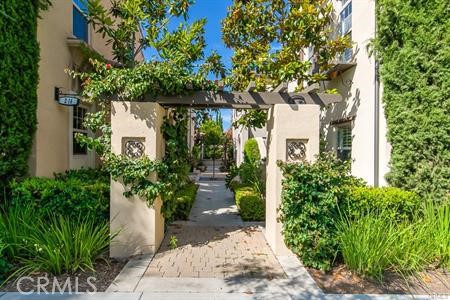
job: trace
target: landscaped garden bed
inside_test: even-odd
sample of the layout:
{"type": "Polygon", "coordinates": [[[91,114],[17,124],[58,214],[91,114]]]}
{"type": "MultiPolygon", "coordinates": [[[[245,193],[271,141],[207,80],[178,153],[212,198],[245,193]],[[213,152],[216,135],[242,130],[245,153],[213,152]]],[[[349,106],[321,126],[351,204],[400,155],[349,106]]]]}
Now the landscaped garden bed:
{"type": "Polygon", "coordinates": [[[235,201],[243,221],[265,221],[265,201],[264,197],[265,193],[265,178],[263,170],[264,167],[259,150],[258,145],[255,139],[249,139],[244,146],[244,161],[239,167],[235,166],[231,167],[228,174],[225,179],[226,185],[234,194],[235,201]]]}
{"type": "Polygon", "coordinates": [[[449,294],[450,247],[450,199],[446,198],[432,200],[424,200],[415,193],[392,187],[376,188],[366,186],[363,181],[350,175],[349,164],[341,161],[331,154],[323,154],[313,163],[291,164],[279,163],[284,175],[282,203],[280,209],[285,243],[302,261],[318,284],[326,291],[332,293],[404,293],[427,294],[438,293],[449,294]]]}
{"type": "Polygon", "coordinates": [[[437,294],[450,295],[450,274],[448,271],[435,269],[421,272],[415,276],[410,276],[406,279],[402,275],[392,272],[386,273],[382,282],[373,279],[361,277],[352,272],[343,264],[334,266],[330,271],[326,272],[312,268],[308,268],[308,271],[321,289],[326,293],[335,294],[403,294],[426,295],[437,294]]]}

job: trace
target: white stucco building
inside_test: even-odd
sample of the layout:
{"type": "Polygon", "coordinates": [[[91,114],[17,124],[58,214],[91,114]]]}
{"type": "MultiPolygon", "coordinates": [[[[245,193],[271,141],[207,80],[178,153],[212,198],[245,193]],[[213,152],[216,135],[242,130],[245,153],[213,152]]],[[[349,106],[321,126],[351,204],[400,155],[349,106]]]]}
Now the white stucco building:
{"type": "MultiPolygon", "coordinates": [[[[326,150],[334,151],[343,159],[351,159],[352,165],[352,174],[365,180],[369,185],[382,186],[387,184],[384,177],[388,170],[390,154],[390,146],[386,139],[386,123],[381,102],[380,85],[377,81],[375,58],[371,56],[367,47],[375,35],[375,0],[332,0],[336,13],[336,34],[350,36],[353,43],[353,48],[348,50],[339,58],[335,61],[334,66],[328,73],[328,79],[320,85],[321,90],[330,89],[336,89],[343,97],[343,101],[322,110],[321,123],[322,138],[326,143],[326,150]]],[[[233,137],[236,143],[236,158],[239,165],[244,143],[251,135],[251,130],[237,129],[233,137]]],[[[289,84],[289,91],[295,90],[295,84],[289,84]]],[[[232,117],[237,117],[236,112],[232,117]]]]}

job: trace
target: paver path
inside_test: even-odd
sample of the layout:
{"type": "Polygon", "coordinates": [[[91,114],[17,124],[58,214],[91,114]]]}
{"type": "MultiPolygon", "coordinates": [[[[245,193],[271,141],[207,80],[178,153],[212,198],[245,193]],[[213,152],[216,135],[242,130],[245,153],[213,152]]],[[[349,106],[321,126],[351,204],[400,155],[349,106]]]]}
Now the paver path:
{"type": "Polygon", "coordinates": [[[151,262],[144,276],[149,277],[189,277],[212,278],[285,278],[284,271],[268,245],[260,227],[246,227],[239,216],[231,193],[224,187],[224,181],[199,181],[199,191],[188,221],[170,226],[160,249],[151,262]],[[177,249],[170,249],[169,243],[171,236],[177,236],[177,249]]]}

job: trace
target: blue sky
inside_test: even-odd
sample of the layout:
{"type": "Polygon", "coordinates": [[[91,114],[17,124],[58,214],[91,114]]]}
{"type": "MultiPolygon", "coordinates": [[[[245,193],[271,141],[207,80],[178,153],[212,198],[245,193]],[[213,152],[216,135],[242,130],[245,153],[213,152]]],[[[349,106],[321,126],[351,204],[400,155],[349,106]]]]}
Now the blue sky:
{"type": "MultiPolygon", "coordinates": [[[[196,3],[190,7],[189,14],[189,18],[188,22],[190,22],[203,18],[207,20],[205,28],[205,38],[207,46],[204,54],[209,55],[214,49],[223,57],[223,62],[227,68],[231,68],[231,62],[232,50],[226,48],[221,39],[221,20],[225,18],[227,12],[227,8],[232,5],[232,0],[196,0],[196,3]]],[[[231,110],[222,110],[223,123],[225,131],[230,127],[231,117],[231,110]]],[[[152,55],[151,51],[144,51],[145,58],[150,58],[152,55]]],[[[176,20],[172,26],[176,27],[179,23],[176,20]]],[[[212,76],[211,79],[215,79],[212,76]]]]}

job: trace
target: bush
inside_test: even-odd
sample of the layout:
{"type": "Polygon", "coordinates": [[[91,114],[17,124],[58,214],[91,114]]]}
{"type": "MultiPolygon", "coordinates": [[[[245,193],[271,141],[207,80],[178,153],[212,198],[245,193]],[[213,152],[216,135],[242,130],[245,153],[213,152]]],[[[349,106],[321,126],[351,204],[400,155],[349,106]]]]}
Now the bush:
{"type": "Polygon", "coordinates": [[[109,200],[110,188],[109,179],[105,182],[105,177],[100,176],[100,171],[83,171],[70,171],[65,175],[57,174],[56,179],[40,178],[30,178],[20,182],[13,182],[11,185],[12,194],[11,205],[20,207],[29,206],[45,215],[58,214],[72,218],[76,218],[79,216],[88,216],[96,220],[103,221],[109,219],[109,200]]]}
{"type": "Polygon", "coordinates": [[[257,141],[254,138],[248,139],[244,145],[244,161],[247,162],[254,162],[258,161],[262,158],[261,157],[257,141]]]}
{"type": "Polygon", "coordinates": [[[245,186],[241,186],[235,188],[235,198],[236,204],[240,212],[241,218],[245,221],[265,221],[265,204],[263,200],[258,192],[254,191],[252,187],[245,186]]]}
{"type": "Polygon", "coordinates": [[[39,1],[29,1],[14,0],[0,2],[0,30],[1,34],[0,61],[0,80],[1,84],[0,95],[0,157],[0,190],[3,194],[3,188],[7,186],[12,179],[24,176],[27,172],[28,160],[31,150],[33,137],[36,127],[36,118],[37,96],[39,52],[39,45],[37,39],[37,24],[39,8],[39,1]]]}
{"type": "Polygon", "coordinates": [[[176,206],[174,214],[174,220],[187,220],[189,216],[190,212],[195,201],[198,188],[198,185],[194,183],[188,183],[179,191],[175,195],[175,206],[176,206]]]}
{"type": "Polygon", "coordinates": [[[351,175],[348,162],[342,162],[332,154],[323,154],[313,163],[290,164],[278,163],[284,173],[282,196],[282,203],[280,209],[280,219],[282,223],[282,230],[286,245],[303,260],[304,265],[328,271],[338,251],[338,242],[336,234],[336,221],[339,217],[338,205],[345,202],[348,197],[350,188],[357,186],[362,186],[362,182],[351,175]]]}
{"type": "Polygon", "coordinates": [[[411,219],[421,208],[421,202],[419,197],[413,192],[405,191],[401,189],[393,187],[384,187],[380,188],[368,187],[355,187],[350,190],[348,201],[348,208],[343,207],[346,211],[344,212],[353,215],[359,215],[361,212],[366,211],[381,210],[388,214],[391,218],[399,220],[411,219]]]}
{"type": "Polygon", "coordinates": [[[380,72],[383,85],[383,101],[388,130],[387,137],[392,147],[389,173],[386,177],[391,185],[416,192],[423,198],[440,200],[450,193],[450,153],[449,149],[450,139],[449,97],[450,91],[449,79],[450,61],[448,48],[444,46],[450,44],[450,27],[448,23],[448,0],[409,1],[397,0],[380,0],[375,2],[377,9],[377,38],[375,42],[378,57],[381,63],[380,72]]]}

